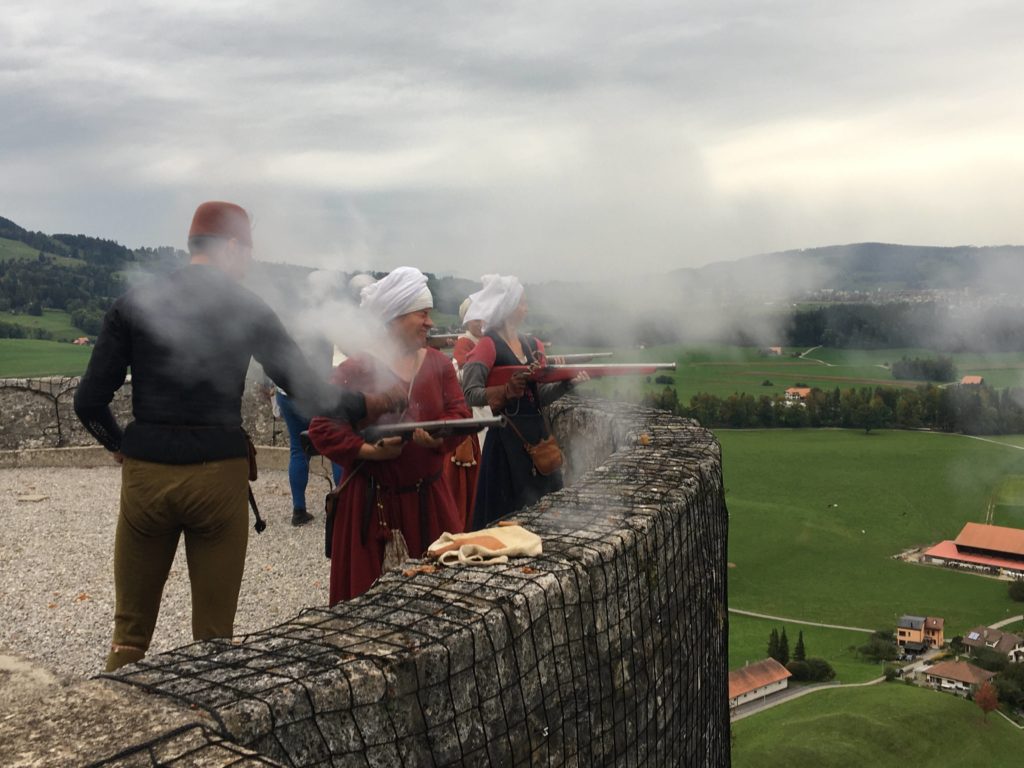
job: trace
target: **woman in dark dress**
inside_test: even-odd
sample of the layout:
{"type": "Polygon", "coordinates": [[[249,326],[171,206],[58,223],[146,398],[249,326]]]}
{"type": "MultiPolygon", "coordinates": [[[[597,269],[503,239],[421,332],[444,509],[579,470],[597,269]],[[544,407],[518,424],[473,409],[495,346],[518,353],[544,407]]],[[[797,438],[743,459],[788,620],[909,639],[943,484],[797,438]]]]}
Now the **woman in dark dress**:
{"type": "Polygon", "coordinates": [[[490,406],[495,415],[502,414],[511,422],[507,428],[491,430],[484,445],[473,518],[473,529],[486,527],[499,518],[535,503],[543,496],[562,487],[561,470],[545,475],[538,473],[523,443],[535,444],[550,434],[541,407],[554,401],[588,378],[584,372],[568,383],[540,384],[528,380],[527,374],[518,374],[502,386],[487,386],[488,375],[494,366],[546,364],[542,342],[518,331],[529,308],[522,287],[516,277],[488,275],[482,278],[484,288],[473,296],[466,322],[479,318],[485,322],[485,334],[471,352],[463,368],[463,390],[469,406],[490,406]]]}

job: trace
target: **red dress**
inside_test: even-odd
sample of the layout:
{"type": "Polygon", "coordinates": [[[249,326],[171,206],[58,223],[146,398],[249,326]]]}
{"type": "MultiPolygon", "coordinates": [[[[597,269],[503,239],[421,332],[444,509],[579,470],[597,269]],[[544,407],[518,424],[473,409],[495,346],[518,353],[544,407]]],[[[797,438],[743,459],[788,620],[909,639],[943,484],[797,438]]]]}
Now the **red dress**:
{"type": "MultiPolygon", "coordinates": [[[[364,593],[381,574],[385,546],[392,527],[401,530],[412,556],[419,557],[442,532],[463,532],[464,526],[441,470],[448,454],[462,441],[462,436],[447,437],[439,450],[424,448],[409,440],[398,458],[385,461],[359,460],[358,453],[365,440],[347,423],[317,416],[310,424],[309,437],[319,452],[344,467],[344,478],[350,478],[340,497],[334,525],[330,581],[330,605],[364,593]]],[[[436,350],[427,349],[424,360],[412,383],[408,409],[402,415],[388,414],[377,421],[386,422],[467,418],[470,414],[449,358],[436,350]]],[[[370,356],[355,356],[336,368],[332,381],[343,387],[376,394],[403,382],[382,362],[370,356]]]]}
{"type": "MultiPolygon", "coordinates": [[[[479,436],[475,433],[466,438],[446,459],[444,466],[444,473],[454,498],[460,517],[463,521],[465,530],[469,530],[472,520],[481,453],[479,436]]],[[[458,369],[462,367],[477,342],[474,338],[464,334],[458,338],[454,346],[453,359],[458,369]]]]}

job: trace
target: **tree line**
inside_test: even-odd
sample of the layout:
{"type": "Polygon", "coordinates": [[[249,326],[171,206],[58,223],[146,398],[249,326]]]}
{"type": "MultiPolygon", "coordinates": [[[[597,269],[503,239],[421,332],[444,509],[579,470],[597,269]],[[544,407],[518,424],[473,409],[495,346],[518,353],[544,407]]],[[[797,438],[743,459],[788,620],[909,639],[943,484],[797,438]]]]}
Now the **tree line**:
{"type": "Polygon", "coordinates": [[[803,635],[801,630],[791,656],[788,638],[785,627],[780,631],[774,628],[769,633],[768,650],[768,656],[776,660],[790,671],[794,680],[802,682],[824,682],[835,678],[835,671],[827,661],[821,658],[807,656],[803,635]]]}
{"type": "MultiPolygon", "coordinates": [[[[98,333],[103,314],[113,299],[124,291],[126,285],[118,274],[103,266],[84,264],[77,266],[60,265],[51,257],[43,257],[27,261],[0,261],[0,310],[40,316],[44,308],[64,310],[71,314],[73,324],[87,334],[98,333]]],[[[0,326],[0,337],[13,338],[47,338],[46,333],[24,327],[12,322],[2,322],[0,326]]]]}
{"type": "Polygon", "coordinates": [[[839,304],[795,311],[785,326],[783,343],[787,346],[824,346],[836,348],[877,349],[908,347],[922,347],[950,353],[968,351],[1024,351],[1024,307],[1004,306],[989,306],[955,310],[947,306],[931,302],[911,302],[881,304],[839,304]]]}
{"type": "Polygon", "coordinates": [[[936,358],[916,358],[910,359],[903,355],[900,360],[892,364],[891,372],[894,379],[947,382],[957,379],[958,373],[952,358],[943,356],[936,358]]]}
{"type": "Polygon", "coordinates": [[[882,428],[923,429],[970,434],[1016,434],[1024,432],[1024,388],[994,389],[986,385],[940,387],[929,384],[912,388],[885,386],[823,389],[812,388],[804,401],[790,403],[784,396],[737,393],[724,397],[706,393],[695,394],[688,403],[681,403],[675,388],[666,386],[661,391],[645,394],[643,404],[699,421],[703,426],[711,428],[806,428],[829,427],[863,429],[867,432],[882,428]]]}

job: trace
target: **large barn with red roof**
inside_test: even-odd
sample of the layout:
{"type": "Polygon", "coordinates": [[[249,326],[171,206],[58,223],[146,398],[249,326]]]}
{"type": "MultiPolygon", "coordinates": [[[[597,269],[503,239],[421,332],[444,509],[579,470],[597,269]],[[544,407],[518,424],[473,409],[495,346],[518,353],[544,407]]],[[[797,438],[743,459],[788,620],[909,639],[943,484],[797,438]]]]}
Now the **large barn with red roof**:
{"type": "Polygon", "coordinates": [[[1015,577],[1024,577],[1024,530],[1016,528],[967,522],[955,540],[941,542],[923,553],[922,561],[1015,577]]]}
{"type": "Polygon", "coordinates": [[[729,703],[732,708],[756,699],[762,699],[772,694],[786,689],[791,673],[783,665],[772,657],[729,672],[729,703]]]}

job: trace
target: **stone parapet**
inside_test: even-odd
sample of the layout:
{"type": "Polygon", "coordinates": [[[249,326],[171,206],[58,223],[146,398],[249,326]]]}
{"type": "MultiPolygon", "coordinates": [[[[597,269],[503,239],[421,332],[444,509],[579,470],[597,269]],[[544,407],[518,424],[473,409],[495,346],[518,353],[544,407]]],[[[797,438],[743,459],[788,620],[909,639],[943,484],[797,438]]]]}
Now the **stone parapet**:
{"type": "MultiPolygon", "coordinates": [[[[184,718],[169,715],[165,735],[120,736],[79,761],[131,765],[163,765],[153,755],[187,737],[201,750],[239,749],[234,757],[178,765],[276,764],[296,766],[573,765],[728,766],[726,554],[727,526],[719,448],[712,435],[693,422],[635,406],[565,398],[550,409],[555,430],[566,451],[571,485],[516,515],[516,520],[543,537],[544,554],[498,566],[444,569],[387,573],[362,597],[330,608],[311,608],[287,622],[238,639],[198,643],[148,658],[105,679],[78,684],[127,689],[184,718]]],[[[5,724],[0,739],[30,755],[48,721],[26,714],[19,729],[5,724]]]]}
{"type": "MultiPolygon", "coordinates": [[[[74,413],[73,403],[79,377],[47,377],[32,379],[0,379],[0,452],[28,449],[44,449],[94,446],[97,442],[83,427],[74,413]]],[[[242,406],[243,425],[258,445],[273,446],[288,446],[288,436],[284,421],[273,416],[269,403],[257,387],[247,383],[242,406]]],[[[129,379],[115,394],[111,409],[115,417],[122,426],[131,421],[131,384],[129,379]]]]}

